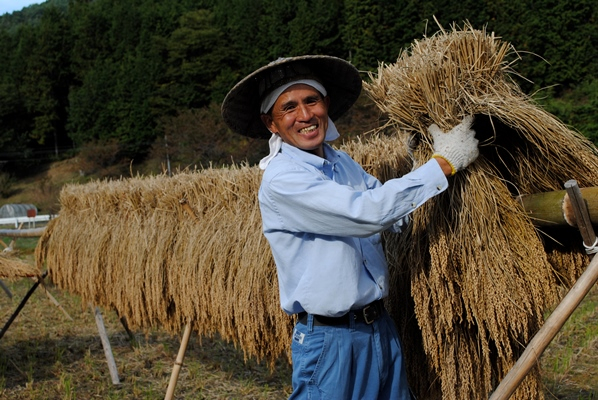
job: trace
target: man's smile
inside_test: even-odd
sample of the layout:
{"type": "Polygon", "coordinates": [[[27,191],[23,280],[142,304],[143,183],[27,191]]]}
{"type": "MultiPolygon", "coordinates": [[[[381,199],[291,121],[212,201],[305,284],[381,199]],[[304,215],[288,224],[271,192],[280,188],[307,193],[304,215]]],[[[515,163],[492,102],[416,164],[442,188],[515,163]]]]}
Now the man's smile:
{"type": "Polygon", "coordinates": [[[314,124],[307,127],[303,128],[299,130],[299,133],[304,134],[308,134],[316,130],[318,126],[314,124]]]}

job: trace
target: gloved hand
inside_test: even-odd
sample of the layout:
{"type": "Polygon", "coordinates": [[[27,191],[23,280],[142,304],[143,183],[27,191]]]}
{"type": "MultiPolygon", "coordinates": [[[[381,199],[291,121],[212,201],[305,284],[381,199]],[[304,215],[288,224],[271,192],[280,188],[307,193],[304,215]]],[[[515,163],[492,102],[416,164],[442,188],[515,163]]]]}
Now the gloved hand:
{"type": "Polygon", "coordinates": [[[436,124],[432,124],[428,129],[429,133],[432,135],[434,152],[433,157],[440,157],[444,159],[451,165],[452,171],[451,176],[463,169],[473,162],[479,156],[478,141],[475,137],[475,132],[471,127],[473,120],[473,116],[465,116],[460,124],[451,129],[448,133],[444,133],[436,124]]]}

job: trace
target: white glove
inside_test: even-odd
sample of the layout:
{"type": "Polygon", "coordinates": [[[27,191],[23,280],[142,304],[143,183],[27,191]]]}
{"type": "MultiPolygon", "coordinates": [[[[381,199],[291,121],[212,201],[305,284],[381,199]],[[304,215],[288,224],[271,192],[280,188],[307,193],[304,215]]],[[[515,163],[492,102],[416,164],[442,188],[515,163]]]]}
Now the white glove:
{"type": "Polygon", "coordinates": [[[432,135],[433,141],[434,157],[441,157],[447,161],[451,166],[452,170],[452,175],[468,166],[479,156],[478,141],[475,137],[475,132],[471,127],[473,120],[473,116],[465,116],[460,124],[451,129],[448,133],[444,133],[435,123],[428,127],[428,132],[432,135]]]}

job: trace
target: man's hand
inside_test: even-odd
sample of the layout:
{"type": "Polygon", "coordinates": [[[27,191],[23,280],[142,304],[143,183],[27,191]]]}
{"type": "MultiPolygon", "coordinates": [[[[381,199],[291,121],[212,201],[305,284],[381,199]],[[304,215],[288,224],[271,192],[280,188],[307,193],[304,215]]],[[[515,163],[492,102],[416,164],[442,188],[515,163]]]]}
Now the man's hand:
{"type": "MultiPolygon", "coordinates": [[[[451,167],[450,176],[465,168],[475,160],[479,156],[478,141],[475,137],[475,132],[471,127],[473,120],[473,116],[466,116],[459,125],[456,126],[447,133],[445,133],[434,123],[427,129],[432,136],[434,142],[433,146],[434,152],[433,157],[445,160],[451,167]]],[[[444,164],[439,160],[441,168],[444,164]]]]}

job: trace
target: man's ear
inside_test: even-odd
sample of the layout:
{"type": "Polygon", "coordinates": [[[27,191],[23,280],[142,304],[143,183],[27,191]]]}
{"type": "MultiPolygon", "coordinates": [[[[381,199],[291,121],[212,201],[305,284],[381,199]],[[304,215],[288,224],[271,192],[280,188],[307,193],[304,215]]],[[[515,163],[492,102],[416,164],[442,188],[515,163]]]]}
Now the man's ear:
{"type": "Polygon", "coordinates": [[[273,120],[270,114],[261,114],[260,117],[262,121],[268,130],[273,133],[278,133],[274,131],[273,132],[274,127],[273,124],[273,120]]]}

